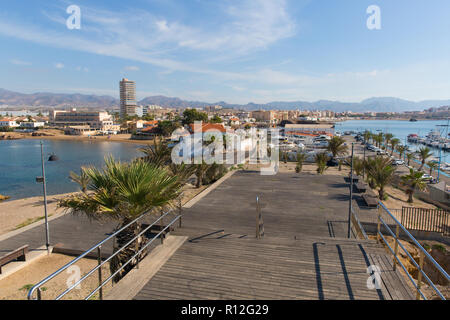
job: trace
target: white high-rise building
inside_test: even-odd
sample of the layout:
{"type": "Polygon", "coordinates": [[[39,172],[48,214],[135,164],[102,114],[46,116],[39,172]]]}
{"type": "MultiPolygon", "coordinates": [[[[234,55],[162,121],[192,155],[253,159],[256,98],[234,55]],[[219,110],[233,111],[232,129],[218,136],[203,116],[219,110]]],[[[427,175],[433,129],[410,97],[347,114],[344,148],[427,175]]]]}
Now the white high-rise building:
{"type": "Polygon", "coordinates": [[[135,82],[124,78],[120,82],[120,115],[122,118],[128,115],[133,116],[137,114],[136,93],[136,87],[135,82]]]}

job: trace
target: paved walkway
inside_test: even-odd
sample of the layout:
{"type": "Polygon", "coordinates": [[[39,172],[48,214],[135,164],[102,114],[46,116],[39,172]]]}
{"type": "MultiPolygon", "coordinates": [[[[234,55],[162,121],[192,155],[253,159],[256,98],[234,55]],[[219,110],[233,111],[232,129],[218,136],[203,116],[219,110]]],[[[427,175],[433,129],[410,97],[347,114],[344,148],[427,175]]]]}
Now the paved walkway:
{"type": "Polygon", "coordinates": [[[414,299],[404,280],[397,272],[392,271],[390,260],[381,246],[370,240],[347,239],[348,187],[341,176],[319,176],[311,174],[279,174],[275,176],[262,176],[257,172],[238,172],[191,208],[184,211],[183,226],[172,234],[190,237],[136,295],[136,300],[155,299],[414,299]],[[380,290],[367,289],[367,267],[374,264],[380,266],[382,281],[380,290]],[[255,197],[261,196],[265,236],[261,241],[255,238],[256,220],[255,197]]]}

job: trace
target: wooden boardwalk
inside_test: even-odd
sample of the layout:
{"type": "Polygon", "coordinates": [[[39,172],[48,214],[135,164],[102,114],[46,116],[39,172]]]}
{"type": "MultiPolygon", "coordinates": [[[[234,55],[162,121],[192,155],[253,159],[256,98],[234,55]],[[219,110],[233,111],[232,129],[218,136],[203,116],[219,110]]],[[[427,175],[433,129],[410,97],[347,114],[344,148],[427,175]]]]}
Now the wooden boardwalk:
{"type": "Polygon", "coordinates": [[[345,239],[348,196],[348,189],[340,176],[281,174],[271,177],[262,177],[258,173],[238,172],[191,208],[184,211],[183,227],[175,231],[173,235],[185,235],[189,238],[133,299],[343,299],[415,299],[402,276],[392,270],[391,260],[381,246],[370,240],[345,239]],[[255,238],[256,212],[254,203],[256,195],[260,195],[263,205],[263,216],[266,236],[259,240],[255,238]],[[380,290],[367,288],[368,273],[366,268],[375,264],[380,268],[382,281],[380,290]]]}

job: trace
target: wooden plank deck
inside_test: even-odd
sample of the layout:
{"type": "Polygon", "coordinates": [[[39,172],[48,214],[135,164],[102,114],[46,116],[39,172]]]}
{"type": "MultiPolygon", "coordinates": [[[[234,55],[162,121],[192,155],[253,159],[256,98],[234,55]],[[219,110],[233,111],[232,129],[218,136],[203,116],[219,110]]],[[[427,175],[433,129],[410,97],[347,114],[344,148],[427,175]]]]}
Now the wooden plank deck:
{"type": "Polygon", "coordinates": [[[323,299],[411,299],[409,288],[401,281],[399,272],[393,272],[383,247],[370,240],[345,239],[348,192],[342,177],[286,174],[279,174],[274,177],[263,177],[256,173],[237,173],[184,213],[183,226],[172,234],[189,236],[189,241],[185,242],[133,299],[149,299],[308,299],[312,300],[323,299]],[[259,240],[255,238],[255,227],[256,221],[254,201],[257,194],[261,196],[263,207],[263,217],[265,225],[265,237],[259,240]],[[380,266],[383,283],[381,290],[370,290],[367,286],[368,274],[367,269],[372,263],[380,266]]]}

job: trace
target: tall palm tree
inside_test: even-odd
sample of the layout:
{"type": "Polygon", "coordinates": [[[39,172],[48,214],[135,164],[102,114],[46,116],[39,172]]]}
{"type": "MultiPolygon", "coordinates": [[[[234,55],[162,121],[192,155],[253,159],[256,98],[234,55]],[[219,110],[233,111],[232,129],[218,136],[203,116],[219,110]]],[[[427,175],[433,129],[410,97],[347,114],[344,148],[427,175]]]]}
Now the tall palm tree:
{"type": "Polygon", "coordinates": [[[203,179],[206,172],[210,167],[203,159],[201,164],[196,164],[194,165],[195,169],[195,174],[197,179],[196,186],[198,188],[200,188],[203,184],[203,179]]]}
{"type": "Polygon", "coordinates": [[[406,146],[400,145],[396,147],[396,149],[399,154],[400,159],[401,159],[403,155],[406,151],[406,146]]]}
{"type": "Polygon", "coordinates": [[[380,132],[379,134],[373,136],[373,139],[376,144],[377,147],[380,147],[382,142],[383,142],[383,137],[384,137],[383,133],[380,132]]]}
{"type": "Polygon", "coordinates": [[[322,175],[327,168],[327,163],[329,160],[329,158],[327,154],[322,152],[323,153],[317,153],[315,156],[315,161],[317,166],[317,170],[318,174],[322,175]]]}
{"type": "Polygon", "coordinates": [[[369,158],[366,162],[366,169],[369,180],[374,188],[378,188],[379,196],[379,200],[384,200],[384,190],[387,185],[389,185],[394,175],[395,169],[391,164],[391,160],[387,157],[378,156],[373,158],[369,158]]]}
{"type": "Polygon", "coordinates": [[[74,182],[78,183],[80,187],[82,192],[85,193],[87,192],[88,184],[89,184],[91,179],[90,178],[85,171],[85,167],[81,167],[79,175],[72,171],[69,174],[69,178],[74,182]]]}
{"type": "Polygon", "coordinates": [[[398,146],[400,142],[400,140],[396,138],[394,138],[390,140],[391,148],[391,156],[392,156],[395,150],[396,146],[398,146]]]}
{"type": "Polygon", "coordinates": [[[407,165],[410,166],[410,161],[414,159],[414,154],[412,153],[407,153],[406,155],[407,161],[407,165]]]}
{"type": "Polygon", "coordinates": [[[296,173],[300,173],[302,170],[303,164],[306,159],[307,156],[306,153],[302,152],[297,152],[297,162],[296,167],[295,169],[296,173]]]}
{"type": "Polygon", "coordinates": [[[366,130],[366,132],[365,130],[363,134],[364,142],[367,143],[368,143],[372,136],[372,133],[370,131],[366,130]]]}
{"type": "Polygon", "coordinates": [[[388,146],[389,145],[392,138],[394,137],[393,134],[389,133],[386,133],[384,136],[384,141],[386,146],[388,146]]]}
{"type": "Polygon", "coordinates": [[[430,170],[430,175],[432,175],[434,170],[436,170],[438,167],[438,163],[432,161],[428,161],[430,162],[427,162],[427,164],[430,170]]]}
{"type": "MultiPolygon", "coordinates": [[[[91,192],[76,194],[61,200],[58,205],[74,214],[83,214],[93,219],[112,219],[119,222],[117,230],[128,224],[144,212],[151,210],[158,211],[157,209],[168,205],[179,196],[181,186],[176,177],[174,177],[165,169],[149,163],[140,159],[129,163],[123,163],[110,157],[105,159],[105,165],[101,170],[94,167],[84,168],[85,174],[91,179],[87,189],[91,192]]],[[[146,243],[146,238],[139,237],[112,259],[110,264],[111,272],[115,272],[139,250],[146,243]]],[[[114,253],[121,248],[141,231],[141,223],[135,223],[116,235],[114,253]]],[[[117,276],[114,280],[117,281],[134,266],[136,261],[131,261],[117,276]]]]}
{"type": "Polygon", "coordinates": [[[148,162],[152,163],[158,167],[162,167],[169,164],[171,161],[171,149],[165,141],[161,138],[155,138],[154,144],[138,149],[145,154],[144,159],[148,162]]]}
{"type": "Polygon", "coordinates": [[[364,170],[364,163],[363,159],[362,159],[358,157],[354,157],[353,162],[353,168],[357,176],[361,176],[364,170]]]}
{"type": "Polygon", "coordinates": [[[420,190],[422,191],[426,189],[426,182],[423,178],[423,172],[419,171],[415,171],[414,169],[410,169],[410,173],[407,175],[401,177],[402,181],[407,187],[406,191],[405,191],[408,196],[408,201],[409,203],[413,203],[413,197],[415,190],[420,190]]]}
{"type": "Polygon", "coordinates": [[[344,138],[335,136],[330,140],[328,145],[327,150],[331,152],[334,158],[338,156],[346,153],[348,149],[348,147],[349,146],[345,145],[345,141],[344,138]]]}
{"type": "Polygon", "coordinates": [[[419,149],[419,157],[421,161],[421,165],[419,169],[419,171],[423,171],[422,170],[426,162],[426,160],[432,156],[432,154],[431,150],[427,147],[423,147],[419,149]]]}

